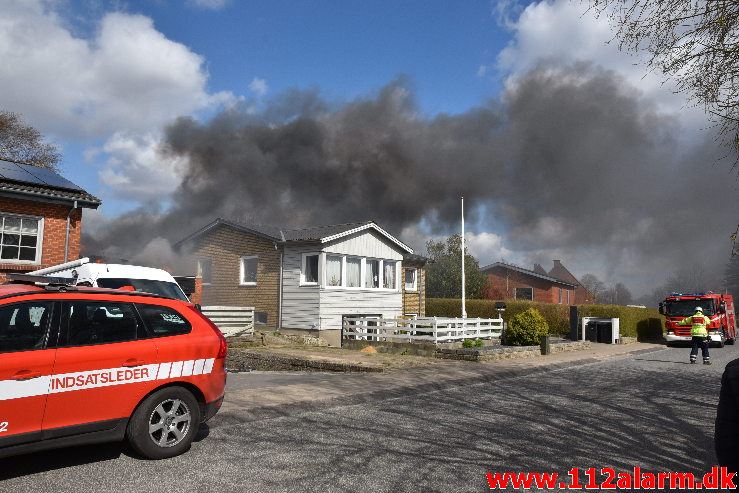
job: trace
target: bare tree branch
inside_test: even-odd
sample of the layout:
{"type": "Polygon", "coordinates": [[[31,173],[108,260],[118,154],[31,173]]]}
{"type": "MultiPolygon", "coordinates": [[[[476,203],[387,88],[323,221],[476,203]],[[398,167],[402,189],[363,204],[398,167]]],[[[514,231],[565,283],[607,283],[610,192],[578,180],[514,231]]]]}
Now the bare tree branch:
{"type": "Polygon", "coordinates": [[[37,129],[25,124],[19,115],[5,110],[0,110],[0,159],[4,159],[17,162],[39,165],[58,171],[61,155],[57,146],[43,141],[43,137],[37,129]]]}

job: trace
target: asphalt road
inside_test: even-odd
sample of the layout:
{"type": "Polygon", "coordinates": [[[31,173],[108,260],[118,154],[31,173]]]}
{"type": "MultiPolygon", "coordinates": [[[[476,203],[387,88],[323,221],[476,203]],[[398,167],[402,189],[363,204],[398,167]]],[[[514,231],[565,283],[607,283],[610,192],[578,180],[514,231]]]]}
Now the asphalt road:
{"type": "MultiPolygon", "coordinates": [[[[145,461],[136,458],[122,445],[92,446],[46,452],[0,460],[0,492],[176,491],[486,491],[485,472],[566,472],[572,468],[607,467],[626,472],[636,466],[653,473],[667,471],[705,473],[716,462],[713,450],[713,422],[723,368],[727,362],[739,356],[736,346],[712,350],[713,366],[688,365],[688,348],[668,348],[541,373],[467,385],[459,382],[443,390],[416,392],[412,389],[390,398],[379,395],[360,404],[329,405],[308,411],[295,406],[269,418],[235,413],[219,416],[203,427],[190,452],[167,461],[145,461]]],[[[283,379],[363,378],[359,375],[279,375],[240,374],[230,376],[232,387],[268,387],[283,379]]]]}

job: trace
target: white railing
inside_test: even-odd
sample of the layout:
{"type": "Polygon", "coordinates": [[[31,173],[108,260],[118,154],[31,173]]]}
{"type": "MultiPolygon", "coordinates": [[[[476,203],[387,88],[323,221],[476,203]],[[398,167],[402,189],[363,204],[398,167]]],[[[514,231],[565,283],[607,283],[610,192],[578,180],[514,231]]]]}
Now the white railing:
{"type": "Polygon", "coordinates": [[[503,318],[493,319],[469,318],[442,318],[432,317],[412,319],[392,319],[372,317],[344,317],[343,324],[343,337],[346,339],[376,341],[403,342],[424,342],[429,343],[458,342],[468,339],[494,339],[500,337],[503,329],[503,318]]]}
{"type": "Polygon", "coordinates": [[[221,331],[225,336],[242,335],[250,335],[254,333],[254,307],[220,306],[202,306],[202,313],[212,321],[221,331]]]}

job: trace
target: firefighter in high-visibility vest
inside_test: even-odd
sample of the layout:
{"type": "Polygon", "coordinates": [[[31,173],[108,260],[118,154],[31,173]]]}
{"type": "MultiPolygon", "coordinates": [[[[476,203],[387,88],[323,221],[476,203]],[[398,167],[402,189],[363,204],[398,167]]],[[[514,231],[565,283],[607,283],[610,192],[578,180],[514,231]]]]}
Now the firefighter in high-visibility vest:
{"type": "Polygon", "coordinates": [[[677,325],[691,325],[691,330],[692,344],[690,356],[690,363],[695,365],[698,352],[698,346],[700,345],[702,351],[703,361],[704,365],[711,365],[708,346],[709,348],[710,338],[707,330],[707,326],[710,322],[710,318],[703,314],[703,308],[699,306],[695,308],[695,314],[680,321],[677,325]]]}

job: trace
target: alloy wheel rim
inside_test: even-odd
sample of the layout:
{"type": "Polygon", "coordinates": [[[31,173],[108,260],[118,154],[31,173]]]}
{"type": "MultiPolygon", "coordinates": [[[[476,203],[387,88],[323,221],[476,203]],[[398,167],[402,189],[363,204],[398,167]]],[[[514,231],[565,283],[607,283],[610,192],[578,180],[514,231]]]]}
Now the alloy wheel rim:
{"type": "Polygon", "coordinates": [[[148,427],[149,438],[158,446],[165,448],[171,447],[180,443],[188,434],[191,424],[191,415],[190,410],[186,403],[182,400],[173,398],[165,400],[155,407],[149,418],[148,427]]]}

